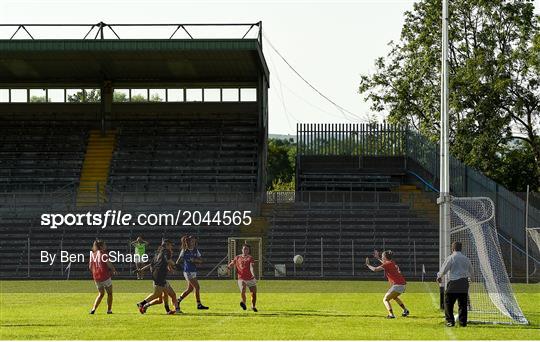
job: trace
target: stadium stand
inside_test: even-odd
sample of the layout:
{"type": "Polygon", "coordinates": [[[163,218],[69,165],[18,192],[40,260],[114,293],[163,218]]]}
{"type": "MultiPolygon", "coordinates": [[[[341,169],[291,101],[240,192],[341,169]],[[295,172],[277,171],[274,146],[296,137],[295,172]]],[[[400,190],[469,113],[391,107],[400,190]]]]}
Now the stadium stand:
{"type": "MultiPolygon", "coordinates": [[[[243,32],[239,36],[213,39],[70,39],[0,40],[1,49],[9,63],[0,62],[0,186],[1,278],[12,278],[88,278],[85,264],[47,266],[40,262],[40,250],[56,252],[62,249],[86,254],[95,238],[103,238],[112,250],[129,252],[128,241],[141,233],[151,244],[148,250],[153,251],[164,237],[178,242],[182,234],[197,234],[206,260],[201,272],[209,271],[227,255],[227,237],[239,235],[239,226],[182,226],[167,224],[157,227],[142,226],[97,228],[88,225],[51,229],[40,225],[40,215],[44,213],[71,214],[120,210],[131,213],[169,213],[178,210],[251,210],[255,215],[263,199],[261,195],[266,181],[266,152],[268,121],[267,96],[269,73],[262,50],[261,23],[231,25],[243,32]],[[157,97],[149,95],[156,87],[161,94],[157,97]],[[139,94],[142,88],[148,97],[139,94]]],[[[131,277],[126,265],[120,265],[123,277],[131,277]]],[[[113,26],[102,23],[98,26],[102,33],[113,26]]],[[[223,24],[208,27],[222,33],[223,24]]],[[[173,24],[172,31],[181,27],[173,24]]]]}
{"type": "Polygon", "coordinates": [[[143,189],[152,191],[205,192],[255,192],[257,185],[258,154],[257,122],[256,117],[235,118],[233,115],[220,118],[182,117],[176,120],[126,121],[117,122],[120,132],[112,163],[110,185],[115,189],[122,191],[135,191],[143,189]]]}
{"type": "MultiPolygon", "coordinates": [[[[325,277],[349,277],[378,278],[377,274],[370,272],[363,266],[365,257],[373,254],[373,250],[392,249],[403,273],[410,278],[419,278],[423,269],[433,275],[438,266],[438,235],[437,208],[434,199],[413,185],[408,185],[405,158],[384,151],[374,143],[366,144],[368,150],[358,156],[350,156],[350,141],[343,144],[345,127],[325,127],[321,125],[312,125],[308,137],[302,140],[301,126],[298,133],[297,180],[297,190],[294,203],[281,203],[266,212],[270,221],[268,236],[267,254],[273,264],[285,264],[288,275],[310,278],[325,277]],[[304,256],[304,264],[296,267],[291,260],[296,253],[304,256]]],[[[378,129],[372,128],[370,132],[386,133],[382,126],[378,129]]],[[[267,274],[272,273],[272,268],[267,266],[267,274]]],[[[391,133],[398,129],[389,127],[391,133]]],[[[363,138],[361,134],[354,138],[363,138]]]]}

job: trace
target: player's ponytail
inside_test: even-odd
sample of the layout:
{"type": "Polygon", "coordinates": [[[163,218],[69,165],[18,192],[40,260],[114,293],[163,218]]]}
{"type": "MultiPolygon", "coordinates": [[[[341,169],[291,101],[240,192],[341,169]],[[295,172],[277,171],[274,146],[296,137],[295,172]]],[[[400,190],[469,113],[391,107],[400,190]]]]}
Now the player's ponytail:
{"type": "Polygon", "coordinates": [[[392,260],[393,258],[393,252],[391,250],[387,250],[382,253],[382,256],[386,258],[388,260],[392,260]]]}
{"type": "Polygon", "coordinates": [[[92,252],[102,251],[104,248],[104,244],[103,240],[100,240],[96,239],[93,244],[92,250],[94,251],[92,252]]]}
{"type": "Polygon", "coordinates": [[[189,236],[185,235],[181,237],[181,249],[185,250],[189,249],[189,236]]]}

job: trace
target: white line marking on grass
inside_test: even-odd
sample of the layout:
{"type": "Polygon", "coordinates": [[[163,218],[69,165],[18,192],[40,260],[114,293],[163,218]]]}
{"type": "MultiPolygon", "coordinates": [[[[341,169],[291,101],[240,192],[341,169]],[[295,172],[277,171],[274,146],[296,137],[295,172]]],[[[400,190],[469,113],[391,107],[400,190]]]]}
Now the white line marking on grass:
{"type": "MultiPolygon", "coordinates": [[[[437,298],[435,295],[431,290],[427,284],[428,283],[424,283],[424,286],[428,292],[431,298],[433,306],[438,309],[439,307],[439,303],[437,302],[437,298]]],[[[457,340],[457,338],[453,331],[451,329],[453,328],[447,327],[445,325],[444,330],[448,338],[452,340],[457,340]]]]}

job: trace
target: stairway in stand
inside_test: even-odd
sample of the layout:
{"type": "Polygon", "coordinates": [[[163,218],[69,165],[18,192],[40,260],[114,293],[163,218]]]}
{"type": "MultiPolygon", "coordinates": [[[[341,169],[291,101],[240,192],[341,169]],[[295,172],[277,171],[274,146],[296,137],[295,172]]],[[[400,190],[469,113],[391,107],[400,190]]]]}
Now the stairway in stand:
{"type": "Polygon", "coordinates": [[[84,161],[82,168],[79,187],[77,197],[77,207],[92,206],[96,206],[105,201],[105,189],[107,182],[112,157],[115,146],[116,136],[116,131],[112,130],[108,131],[103,136],[99,130],[91,130],[84,161]]]}
{"type": "Polygon", "coordinates": [[[400,199],[402,203],[407,204],[411,207],[410,208],[419,212],[433,223],[438,225],[439,217],[439,209],[437,204],[431,199],[427,196],[425,192],[420,189],[415,185],[400,185],[395,191],[401,193],[400,199]]]}

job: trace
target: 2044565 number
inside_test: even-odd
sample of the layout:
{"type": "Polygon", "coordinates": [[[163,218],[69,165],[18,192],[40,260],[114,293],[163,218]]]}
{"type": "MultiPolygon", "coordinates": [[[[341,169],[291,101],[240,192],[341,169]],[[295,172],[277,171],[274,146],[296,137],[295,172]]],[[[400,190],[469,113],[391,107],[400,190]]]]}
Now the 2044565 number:
{"type": "Polygon", "coordinates": [[[204,212],[196,211],[183,211],[182,215],[183,217],[182,225],[186,226],[215,225],[221,226],[240,225],[249,226],[252,222],[251,211],[235,211],[226,210],[222,211],[213,212],[209,211],[204,212]]]}

